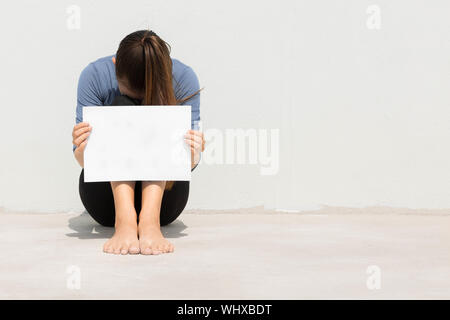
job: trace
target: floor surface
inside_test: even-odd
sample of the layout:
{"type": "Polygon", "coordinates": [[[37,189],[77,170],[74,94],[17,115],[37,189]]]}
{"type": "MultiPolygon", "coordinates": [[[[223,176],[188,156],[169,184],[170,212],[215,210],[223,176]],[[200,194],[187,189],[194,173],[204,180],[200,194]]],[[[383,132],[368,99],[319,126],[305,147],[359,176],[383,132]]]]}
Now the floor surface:
{"type": "Polygon", "coordinates": [[[402,214],[394,210],[386,212],[343,213],[338,210],[328,210],[305,214],[281,213],[241,212],[222,213],[203,211],[185,212],[172,224],[163,228],[163,232],[175,245],[175,253],[153,256],[133,255],[119,256],[102,253],[102,244],[112,235],[113,229],[99,226],[86,214],[48,214],[0,213],[0,299],[7,299],[355,299],[450,299],[450,213],[444,210],[442,214],[402,214]]]}

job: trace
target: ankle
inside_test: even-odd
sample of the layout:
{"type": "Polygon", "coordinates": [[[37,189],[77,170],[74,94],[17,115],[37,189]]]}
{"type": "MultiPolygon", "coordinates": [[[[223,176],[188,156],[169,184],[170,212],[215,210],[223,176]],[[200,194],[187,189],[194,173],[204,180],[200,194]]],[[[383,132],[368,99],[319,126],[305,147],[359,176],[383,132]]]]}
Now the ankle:
{"type": "Polygon", "coordinates": [[[137,217],[131,215],[126,217],[122,216],[116,216],[115,223],[115,227],[128,226],[137,226],[137,217]]]}
{"type": "Polygon", "coordinates": [[[160,222],[158,218],[146,217],[141,217],[140,215],[139,220],[139,226],[151,227],[160,228],[160,222]]]}

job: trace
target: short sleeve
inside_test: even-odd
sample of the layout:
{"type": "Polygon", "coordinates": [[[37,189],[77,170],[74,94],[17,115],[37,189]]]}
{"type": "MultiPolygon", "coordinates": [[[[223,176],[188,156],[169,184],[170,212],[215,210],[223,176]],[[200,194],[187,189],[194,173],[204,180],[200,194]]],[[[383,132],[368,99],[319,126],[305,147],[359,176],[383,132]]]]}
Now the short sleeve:
{"type": "MultiPolygon", "coordinates": [[[[78,83],[77,92],[76,120],[76,124],[77,124],[83,121],[82,115],[83,107],[86,106],[99,106],[104,105],[98,92],[97,77],[96,71],[93,65],[89,64],[88,66],[84,68],[80,75],[78,83]]],[[[73,151],[77,148],[73,145],[73,151]]]]}
{"type": "MultiPolygon", "coordinates": [[[[177,99],[180,100],[189,96],[195,93],[200,89],[198,77],[195,73],[192,68],[187,66],[178,81],[175,93],[177,99]]],[[[191,105],[191,114],[192,112],[191,121],[191,130],[199,130],[200,114],[200,92],[188,100],[180,104],[183,105],[191,105]]]]}

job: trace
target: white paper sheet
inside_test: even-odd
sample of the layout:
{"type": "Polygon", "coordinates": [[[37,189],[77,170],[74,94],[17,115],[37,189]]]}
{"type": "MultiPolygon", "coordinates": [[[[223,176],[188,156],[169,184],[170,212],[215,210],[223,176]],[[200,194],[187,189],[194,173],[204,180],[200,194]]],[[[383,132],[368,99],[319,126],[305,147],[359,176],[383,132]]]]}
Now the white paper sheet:
{"type": "Polygon", "coordinates": [[[191,106],[104,106],[98,107],[88,106],[83,108],[83,121],[89,123],[92,128],[84,153],[84,176],[85,182],[111,181],[155,181],[159,180],[174,181],[180,180],[187,181],[191,179],[191,161],[190,148],[184,140],[184,135],[191,127],[191,106]]]}

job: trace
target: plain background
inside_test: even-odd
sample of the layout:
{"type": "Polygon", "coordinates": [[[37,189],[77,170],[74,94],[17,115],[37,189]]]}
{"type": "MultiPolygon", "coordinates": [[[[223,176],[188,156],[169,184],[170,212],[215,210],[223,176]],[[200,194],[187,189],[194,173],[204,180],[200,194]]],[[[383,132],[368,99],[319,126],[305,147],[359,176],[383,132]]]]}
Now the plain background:
{"type": "Polygon", "coordinates": [[[138,29],[151,28],[172,46],[172,56],[194,68],[204,89],[201,100],[201,113],[204,129],[280,129],[279,170],[275,176],[261,176],[258,165],[201,165],[193,175],[189,208],[240,208],[263,205],[267,208],[298,210],[329,206],[367,206],[374,205],[415,208],[450,208],[450,97],[449,93],[450,77],[450,2],[445,0],[384,0],[236,1],[169,1],[165,0],[139,1],[18,1],[3,2],[0,14],[1,63],[0,82],[1,120],[0,205],[8,210],[32,210],[38,212],[83,211],[78,194],[79,167],[72,155],[71,131],[75,121],[76,90],[79,73],[92,60],[115,53],[121,38],[138,29]],[[378,5],[381,10],[381,30],[371,30],[366,25],[369,5],[378,5]],[[77,5],[81,10],[80,30],[67,29],[67,7],[77,5]]]}

